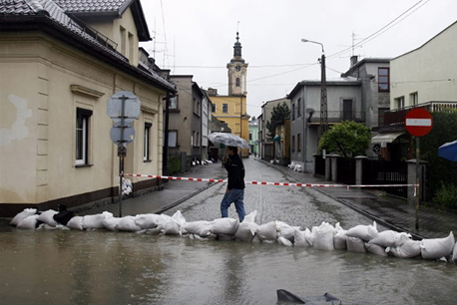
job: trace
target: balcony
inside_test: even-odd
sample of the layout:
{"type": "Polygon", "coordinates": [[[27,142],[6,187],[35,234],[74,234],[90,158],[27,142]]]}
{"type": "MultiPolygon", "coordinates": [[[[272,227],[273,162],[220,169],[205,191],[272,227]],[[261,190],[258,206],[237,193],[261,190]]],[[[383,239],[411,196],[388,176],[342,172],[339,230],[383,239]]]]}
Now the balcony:
{"type": "Polygon", "coordinates": [[[397,130],[404,129],[404,122],[406,114],[411,110],[415,108],[422,108],[432,113],[435,112],[442,112],[457,111],[457,102],[429,102],[423,104],[411,106],[406,107],[388,111],[384,112],[384,124],[379,126],[380,129],[387,130],[397,130]]]}
{"type": "MultiPolygon", "coordinates": [[[[333,124],[340,123],[347,120],[352,121],[354,121],[358,123],[365,123],[365,112],[354,112],[334,111],[328,111],[328,122],[329,124],[333,124]]],[[[307,118],[308,125],[320,125],[320,112],[315,112],[312,116],[307,118]]]]}

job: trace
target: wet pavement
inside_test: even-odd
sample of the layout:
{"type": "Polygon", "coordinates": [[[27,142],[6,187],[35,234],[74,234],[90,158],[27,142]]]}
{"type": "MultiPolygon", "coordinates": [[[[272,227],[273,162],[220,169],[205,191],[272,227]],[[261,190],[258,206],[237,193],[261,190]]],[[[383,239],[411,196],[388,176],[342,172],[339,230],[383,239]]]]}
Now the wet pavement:
{"type": "MultiPolygon", "coordinates": [[[[388,195],[381,191],[375,190],[351,188],[312,188],[320,193],[349,207],[387,228],[410,233],[417,239],[445,237],[452,231],[457,235],[457,215],[431,208],[421,207],[419,211],[419,229],[416,229],[416,207],[403,199],[388,195]]],[[[217,183],[172,180],[165,183],[163,190],[150,193],[132,198],[124,199],[122,203],[122,215],[134,215],[142,213],[163,213],[185,201],[217,183]]],[[[283,166],[272,164],[256,158],[251,157],[249,162],[257,162],[281,172],[287,181],[269,181],[266,176],[261,178],[268,182],[295,182],[321,184],[335,184],[308,173],[300,173],[283,166]]],[[[179,176],[185,177],[222,179],[226,177],[226,172],[219,162],[203,166],[196,166],[179,176]]],[[[79,212],[80,215],[87,214],[93,214],[108,211],[118,216],[119,208],[119,202],[108,205],[93,207],[89,210],[79,212]]],[[[284,191],[286,187],[278,187],[284,191]]]]}

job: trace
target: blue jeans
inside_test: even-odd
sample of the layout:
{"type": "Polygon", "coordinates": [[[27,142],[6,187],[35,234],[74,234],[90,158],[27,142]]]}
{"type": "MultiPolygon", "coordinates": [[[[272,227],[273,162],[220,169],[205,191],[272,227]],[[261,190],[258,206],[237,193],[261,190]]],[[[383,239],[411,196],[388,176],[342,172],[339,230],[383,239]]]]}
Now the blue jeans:
{"type": "Polygon", "coordinates": [[[244,189],[232,189],[228,192],[226,192],[222,200],[221,205],[221,213],[222,217],[228,217],[228,209],[233,201],[235,204],[236,210],[239,217],[239,221],[241,222],[243,221],[245,216],[244,203],[243,204],[244,196],[244,189]]]}

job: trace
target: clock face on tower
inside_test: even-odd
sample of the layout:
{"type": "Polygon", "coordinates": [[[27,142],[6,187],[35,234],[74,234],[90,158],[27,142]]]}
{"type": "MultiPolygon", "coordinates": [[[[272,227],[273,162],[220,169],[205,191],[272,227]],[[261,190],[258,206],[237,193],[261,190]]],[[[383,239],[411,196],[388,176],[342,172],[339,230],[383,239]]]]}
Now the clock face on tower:
{"type": "Polygon", "coordinates": [[[236,71],[240,71],[241,70],[241,66],[238,65],[235,67],[236,71]]]}

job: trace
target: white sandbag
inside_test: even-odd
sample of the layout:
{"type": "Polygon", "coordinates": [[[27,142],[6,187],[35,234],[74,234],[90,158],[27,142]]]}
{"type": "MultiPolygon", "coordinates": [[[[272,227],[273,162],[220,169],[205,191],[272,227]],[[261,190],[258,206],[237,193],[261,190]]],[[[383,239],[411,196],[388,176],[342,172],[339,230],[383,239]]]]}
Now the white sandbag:
{"type": "Polygon", "coordinates": [[[235,234],[238,227],[239,223],[238,219],[231,218],[225,217],[226,218],[222,218],[214,219],[214,220],[211,225],[211,232],[215,234],[233,235],[235,234]]]}
{"type": "Polygon", "coordinates": [[[336,223],[335,226],[336,233],[335,233],[333,238],[334,246],[335,250],[345,250],[347,249],[346,238],[346,230],[345,230],[341,227],[339,223],[336,223]]]}
{"type": "Polygon", "coordinates": [[[13,219],[11,220],[10,225],[15,226],[17,226],[19,223],[20,222],[29,216],[31,216],[37,213],[38,210],[35,208],[25,208],[23,211],[15,215],[13,219]]]}
{"type": "Polygon", "coordinates": [[[246,242],[252,242],[253,238],[255,235],[258,229],[259,225],[255,223],[255,219],[257,214],[257,210],[254,210],[254,211],[245,216],[244,220],[239,225],[235,234],[235,238],[246,242]]]}
{"type": "Polygon", "coordinates": [[[157,227],[160,221],[161,215],[150,213],[148,214],[139,214],[135,216],[135,221],[136,225],[140,227],[142,229],[152,229],[157,227]]]}
{"type": "Polygon", "coordinates": [[[295,230],[299,230],[301,228],[298,226],[291,226],[284,222],[280,221],[276,221],[276,225],[277,235],[279,237],[281,236],[286,238],[290,241],[293,242],[294,240],[294,234],[295,230]]]}
{"type": "Polygon", "coordinates": [[[185,222],[186,224],[186,220],[182,214],[180,210],[177,211],[173,214],[172,219],[180,226],[182,226],[185,222]]]}
{"type": "Polygon", "coordinates": [[[37,220],[47,224],[53,227],[55,227],[57,224],[53,217],[59,212],[50,208],[49,210],[42,212],[37,219],[37,220]]]}
{"type": "Polygon", "coordinates": [[[311,232],[307,227],[306,229],[302,231],[300,230],[295,230],[294,235],[294,245],[297,246],[312,246],[312,245],[308,240],[311,236],[311,232]]]}
{"type": "Polygon", "coordinates": [[[116,217],[109,217],[103,220],[103,224],[105,228],[106,229],[110,231],[118,231],[118,225],[121,219],[122,218],[116,217]]]}
{"type": "Polygon", "coordinates": [[[324,250],[329,251],[334,250],[333,236],[335,231],[335,230],[331,224],[324,222],[319,226],[318,227],[314,226],[312,227],[313,243],[313,247],[320,250],[324,250]]]}
{"type": "Polygon", "coordinates": [[[161,225],[161,230],[163,234],[168,235],[181,235],[181,228],[177,222],[170,218],[170,219],[161,225]]]}
{"type": "Polygon", "coordinates": [[[376,244],[383,247],[394,247],[402,245],[405,242],[410,239],[411,239],[411,235],[407,233],[403,232],[401,233],[391,230],[387,230],[385,231],[379,232],[377,236],[370,240],[368,243],[372,244],[376,244]]]}
{"type": "Polygon", "coordinates": [[[447,238],[443,238],[427,239],[423,239],[420,243],[421,252],[422,258],[427,259],[438,259],[442,257],[446,257],[452,254],[455,242],[454,236],[452,230],[447,238]]]}
{"type": "Polygon", "coordinates": [[[210,235],[212,233],[211,228],[212,230],[212,222],[210,221],[196,221],[192,222],[187,222],[183,224],[183,233],[194,234],[198,235],[202,237],[206,237],[210,235]]]}
{"type": "Polygon", "coordinates": [[[347,251],[352,252],[364,253],[366,252],[365,247],[365,242],[360,238],[356,237],[346,236],[346,239],[347,251]]]}
{"type": "Polygon", "coordinates": [[[121,218],[120,219],[117,225],[117,229],[120,231],[127,231],[132,232],[141,230],[141,228],[140,227],[136,225],[134,216],[125,216],[121,218]]]}
{"type": "Polygon", "coordinates": [[[262,242],[267,241],[275,241],[277,238],[277,236],[276,222],[272,221],[265,224],[259,225],[256,235],[262,242]]]}
{"type": "Polygon", "coordinates": [[[346,231],[346,236],[357,237],[367,242],[376,237],[378,234],[376,222],[373,222],[373,225],[358,225],[346,231]]]}
{"type": "Polygon", "coordinates": [[[67,227],[73,230],[84,230],[83,223],[83,216],[75,216],[71,218],[67,224],[67,227]]]}
{"type": "Polygon", "coordinates": [[[33,214],[35,215],[31,215],[23,219],[17,224],[17,228],[22,229],[35,230],[38,222],[37,219],[39,215],[37,214],[33,214]]]}
{"type": "Polygon", "coordinates": [[[386,248],[378,245],[376,244],[365,243],[365,248],[368,253],[370,253],[381,256],[387,257],[388,255],[386,251],[386,248]]]}
{"type": "Polygon", "coordinates": [[[89,215],[84,216],[83,219],[82,224],[84,229],[86,230],[103,229],[104,227],[103,221],[107,218],[112,217],[113,217],[113,214],[105,211],[105,212],[99,214],[89,215]]]}
{"type": "Polygon", "coordinates": [[[291,246],[293,245],[291,241],[284,237],[283,236],[279,236],[277,240],[279,244],[287,246],[291,246]]]}
{"type": "Polygon", "coordinates": [[[412,240],[408,240],[401,245],[396,247],[387,247],[385,251],[391,254],[396,257],[401,258],[413,258],[418,256],[421,255],[420,241],[412,240]]]}
{"type": "Polygon", "coordinates": [[[456,243],[453,250],[453,254],[451,260],[452,258],[452,261],[457,263],[457,243],[456,243]]]}

